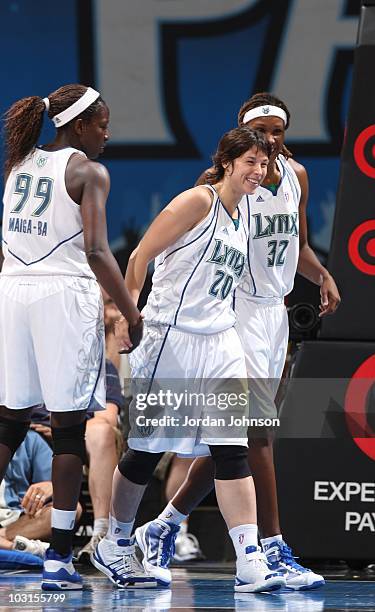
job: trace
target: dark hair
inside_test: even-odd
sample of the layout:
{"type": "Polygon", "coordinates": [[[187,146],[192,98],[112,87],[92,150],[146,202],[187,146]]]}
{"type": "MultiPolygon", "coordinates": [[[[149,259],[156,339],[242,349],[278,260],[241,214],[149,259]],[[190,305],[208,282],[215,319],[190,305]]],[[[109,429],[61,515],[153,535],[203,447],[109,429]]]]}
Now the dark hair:
{"type": "Polygon", "coordinates": [[[214,184],[223,178],[225,170],[223,164],[231,163],[237,158],[253,147],[255,147],[269,157],[271,153],[271,147],[260,133],[246,126],[240,126],[229,131],[223,135],[219,142],[217,150],[212,158],[213,168],[206,172],[206,181],[210,184],[214,184]]]}
{"type": "MultiPolygon", "coordinates": [[[[290,112],[284,102],[274,95],[267,92],[261,92],[255,94],[241,106],[238,115],[238,124],[239,126],[243,125],[243,119],[246,112],[257,107],[265,105],[269,105],[276,106],[280,108],[285,111],[287,118],[285,129],[288,129],[290,122],[290,112]]],[[[293,155],[284,144],[281,152],[287,159],[293,155]]]]}
{"type": "MultiPolygon", "coordinates": [[[[43,122],[45,107],[42,97],[32,96],[17,100],[6,112],[4,118],[4,124],[6,151],[5,172],[7,173],[15,166],[21,163],[34,148],[39,138],[43,122]]],[[[59,88],[48,96],[50,104],[48,115],[51,118],[63,111],[83,96],[88,87],[78,84],[70,84],[59,88]]],[[[80,118],[88,122],[99,109],[100,105],[105,104],[104,100],[100,97],[73,120],[80,118]]],[[[70,122],[58,129],[65,129],[70,122]]]]}

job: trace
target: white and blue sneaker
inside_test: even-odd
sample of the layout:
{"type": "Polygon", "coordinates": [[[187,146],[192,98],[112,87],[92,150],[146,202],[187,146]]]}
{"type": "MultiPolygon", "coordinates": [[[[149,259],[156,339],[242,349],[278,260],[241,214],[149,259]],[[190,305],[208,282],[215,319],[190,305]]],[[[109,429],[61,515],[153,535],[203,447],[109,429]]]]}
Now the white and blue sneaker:
{"type": "Polygon", "coordinates": [[[273,571],[282,572],[286,580],[286,588],[299,591],[316,589],[322,587],[325,583],[324,578],[320,575],[316,574],[311,570],[302,566],[296,562],[291,550],[283,540],[276,540],[266,545],[262,544],[267,560],[269,568],[273,571]]]}
{"type": "Polygon", "coordinates": [[[46,552],[43,567],[41,589],[50,591],[71,590],[82,590],[82,579],[78,572],[76,572],[72,562],[72,553],[64,557],[59,554],[52,548],[48,548],[46,552]]]}
{"type": "Polygon", "coordinates": [[[116,543],[110,540],[105,537],[100,540],[95,549],[90,556],[90,560],[95,567],[107,576],[116,587],[121,588],[150,588],[158,586],[155,578],[145,573],[141,564],[138,560],[135,553],[135,537],[128,539],[118,539],[116,543]]]}
{"type": "Polygon", "coordinates": [[[143,553],[143,567],[147,573],[153,575],[160,587],[167,587],[170,585],[172,578],[169,568],[169,564],[175,553],[175,541],[180,528],[178,525],[168,524],[158,518],[136,529],[135,536],[139,547],[143,553]]]}
{"type": "Polygon", "coordinates": [[[285,586],[285,576],[280,572],[271,571],[267,564],[265,555],[261,551],[259,547],[253,546],[247,546],[245,553],[246,561],[241,564],[237,562],[237,574],[235,580],[235,592],[249,592],[254,593],[268,591],[275,591],[285,586]]]}

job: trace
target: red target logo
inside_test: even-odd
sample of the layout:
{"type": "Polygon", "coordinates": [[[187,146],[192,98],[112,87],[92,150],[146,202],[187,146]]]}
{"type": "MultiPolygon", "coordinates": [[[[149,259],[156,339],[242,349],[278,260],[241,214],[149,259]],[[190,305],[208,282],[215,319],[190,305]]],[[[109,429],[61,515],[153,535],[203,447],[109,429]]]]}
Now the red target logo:
{"type": "Polygon", "coordinates": [[[357,165],[362,172],[369,177],[375,179],[375,146],[370,148],[369,140],[375,136],[375,125],[371,125],[363,130],[358,136],[355,142],[354,149],[354,158],[357,165]],[[373,164],[369,163],[368,158],[370,151],[373,159],[373,164]]]}
{"type": "Polygon", "coordinates": [[[363,362],[354,374],[347,388],[345,398],[344,408],[347,427],[355,443],[364,454],[375,461],[375,433],[369,425],[366,410],[367,399],[372,388],[375,382],[375,355],[373,355],[363,362]]]}
{"type": "Polygon", "coordinates": [[[349,239],[348,246],[348,252],[351,261],[355,267],[365,274],[370,275],[375,275],[375,219],[364,222],[358,226],[352,233],[349,239]],[[366,261],[367,259],[371,261],[366,261]]]}

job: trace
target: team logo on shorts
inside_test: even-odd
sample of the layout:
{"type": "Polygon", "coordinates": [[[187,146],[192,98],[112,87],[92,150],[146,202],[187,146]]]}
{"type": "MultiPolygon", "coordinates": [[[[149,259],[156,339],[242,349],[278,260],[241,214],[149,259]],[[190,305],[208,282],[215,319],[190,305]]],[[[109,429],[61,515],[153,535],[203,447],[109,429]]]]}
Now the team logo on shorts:
{"type": "Polygon", "coordinates": [[[239,535],[239,543],[242,544],[243,544],[244,540],[244,535],[243,533],[239,535]]]}
{"type": "Polygon", "coordinates": [[[36,163],[39,168],[40,168],[44,167],[47,162],[47,158],[45,157],[39,157],[36,163]]]}
{"type": "Polygon", "coordinates": [[[289,199],[289,193],[286,192],[284,195],[285,195],[285,199],[288,203],[289,199]]]}
{"type": "Polygon", "coordinates": [[[148,437],[152,435],[156,429],[151,425],[143,426],[137,426],[137,429],[139,433],[142,437],[148,437]]]}

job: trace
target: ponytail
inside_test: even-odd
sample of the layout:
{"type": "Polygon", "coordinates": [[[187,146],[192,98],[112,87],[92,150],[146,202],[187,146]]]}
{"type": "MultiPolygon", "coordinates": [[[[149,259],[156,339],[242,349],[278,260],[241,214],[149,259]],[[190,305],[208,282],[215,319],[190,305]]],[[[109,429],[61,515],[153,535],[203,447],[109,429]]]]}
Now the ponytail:
{"type": "Polygon", "coordinates": [[[45,105],[42,98],[38,96],[31,96],[17,101],[11,106],[5,114],[5,126],[4,124],[6,149],[5,172],[8,175],[12,168],[20,164],[29,154],[34,148],[39,138],[42,128],[45,105]]]}

